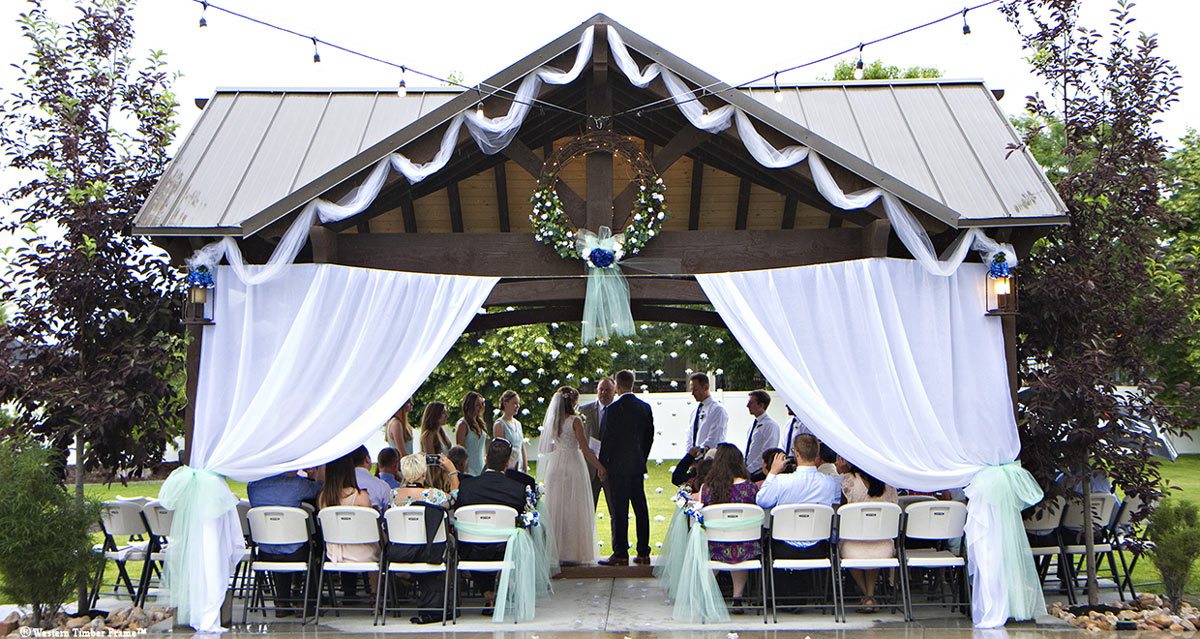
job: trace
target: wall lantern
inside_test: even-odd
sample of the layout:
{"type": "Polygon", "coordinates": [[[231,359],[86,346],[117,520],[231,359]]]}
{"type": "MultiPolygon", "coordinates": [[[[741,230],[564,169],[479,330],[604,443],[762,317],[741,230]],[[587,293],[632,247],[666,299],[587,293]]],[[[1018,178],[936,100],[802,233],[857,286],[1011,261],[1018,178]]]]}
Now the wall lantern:
{"type": "Polygon", "coordinates": [[[209,289],[215,289],[215,284],[212,273],[207,266],[199,266],[190,270],[186,280],[188,286],[183,307],[183,324],[188,325],[211,325],[215,323],[209,312],[209,302],[212,297],[209,289]]]}
{"type": "Polygon", "coordinates": [[[1008,262],[1004,252],[997,252],[993,257],[988,270],[986,286],[986,296],[987,314],[997,316],[1018,314],[1017,275],[1008,262]]]}

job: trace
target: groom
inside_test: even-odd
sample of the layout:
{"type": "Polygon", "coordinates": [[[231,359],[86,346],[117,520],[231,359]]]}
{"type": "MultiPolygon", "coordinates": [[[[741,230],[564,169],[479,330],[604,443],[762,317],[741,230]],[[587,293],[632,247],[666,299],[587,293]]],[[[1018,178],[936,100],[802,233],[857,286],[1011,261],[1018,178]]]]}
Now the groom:
{"type": "Polygon", "coordinates": [[[631,394],[635,380],[633,371],[623,370],[615,375],[617,397],[604,412],[601,429],[603,435],[601,440],[600,461],[606,472],[605,491],[609,501],[613,549],[613,555],[599,562],[603,565],[629,565],[628,512],[631,504],[636,520],[637,542],[637,555],[633,562],[640,564],[650,564],[650,523],[644,485],[644,474],[654,435],[653,415],[650,405],[631,394]]]}

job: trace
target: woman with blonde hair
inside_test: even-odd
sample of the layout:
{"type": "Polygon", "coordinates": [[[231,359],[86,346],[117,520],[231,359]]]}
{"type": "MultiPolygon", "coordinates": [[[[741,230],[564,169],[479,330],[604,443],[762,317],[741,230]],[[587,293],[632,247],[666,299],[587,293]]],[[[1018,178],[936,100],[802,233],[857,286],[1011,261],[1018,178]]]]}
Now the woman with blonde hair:
{"type": "Polygon", "coordinates": [[[439,455],[439,463],[435,465],[427,463],[426,454],[414,454],[403,457],[400,461],[401,486],[393,490],[393,506],[407,506],[417,502],[424,502],[443,507],[452,507],[459,483],[459,473],[445,455],[439,455]],[[448,491],[431,481],[431,471],[437,467],[448,479],[448,491]]]}
{"type": "Polygon", "coordinates": [[[506,390],[501,397],[500,403],[501,417],[493,424],[493,438],[502,438],[508,441],[513,447],[509,468],[513,468],[523,473],[528,473],[528,459],[525,446],[522,426],[516,416],[521,404],[519,394],[512,390],[506,390]]]}
{"type": "Polygon", "coordinates": [[[483,416],[484,412],[484,397],[476,391],[469,391],[463,398],[461,403],[462,417],[458,421],[455,428],[455,437],[457,445],[465,448],[468,454],[468,473],[472,475],[478,475],[482,473],[484,466],[484,452],[488,437],[486,423],[483,416]]]}
{"type": "Polygon", "coordinates": [[[409,414],[413,409],[413,401],[409,397],[387,422],[386,427],[386,435],[389,445],[397,450],[402,457],[412,452],[414,432],[409,422],[409,414]]]}
{"type": "Polygon", "coordinates": [[[445,404],[440,402],[430,402],[425,408],[422,416],[420,437],[421,451],[426,454],[444,454],[452,445],[444,427],[448,422],[448,412],[445,404]]]}

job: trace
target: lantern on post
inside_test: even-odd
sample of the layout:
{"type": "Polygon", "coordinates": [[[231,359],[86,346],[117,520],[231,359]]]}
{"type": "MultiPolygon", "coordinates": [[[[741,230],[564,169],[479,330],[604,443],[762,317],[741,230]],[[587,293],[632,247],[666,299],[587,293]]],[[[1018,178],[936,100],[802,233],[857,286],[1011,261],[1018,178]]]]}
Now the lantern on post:
{"type": "Polygon", "coordinates": [[[1004,252],[1000,251],[994,254],[988,268],[986,294],[987,314],[998,316],[1018,314],[1017,295],[1017,280],[1016,273],[1010,265],[1004,252]]]}
{"type": "Polygon", "coordinates": [[[188,325],[210,325],[215,323],[208,312],[208,303],[211,297],[208,290],[216,288],[212,273],[207,266],[201,265],[191,269],[188,274],[186,298],[183,305],[183,324],[188,325]]]}

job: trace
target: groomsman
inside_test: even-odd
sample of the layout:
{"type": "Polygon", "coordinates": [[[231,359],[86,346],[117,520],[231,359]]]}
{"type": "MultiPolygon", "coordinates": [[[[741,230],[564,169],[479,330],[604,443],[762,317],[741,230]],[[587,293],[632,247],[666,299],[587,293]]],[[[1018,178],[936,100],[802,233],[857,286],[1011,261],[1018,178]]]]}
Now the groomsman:
{"type": "Polygon", "coordinates": [[[788,405],[786,408],[790,419],[785,438],[780,442],[779,447],[786,451],[792,450],[796,436],[804,434],[815,436],[811,430],[797,417],[788,405]]]}
{"type": "Polygon", "coordinates": [[[772,417],[766,412],[771,400],[769,393],[764,390],[750,391],[747,405],[747,409],[754,419],[749,432],[744,450],[746,465],[750,473],[750,480],[756,482],[766,478],[763,459],[763,452],[770,448],[774,448],[779,437],[780,428],[772,417]]]}
{"type": "Polygon", "coordinates": [[[695,373],[689,379],[689,390],[697,403],[691,418],[687,450],[695,448],[706,449],[715,448],[717,444],[724,442],[728,423],[728,415],[724,407],[711,396],[709,377],[703,373],[695,373]]]}
{"type": "MultiPolygon", "coordinates": [[[[605,412],[614,399],[616,387],[614,380],[610,377],[604,377],[597,383],[597,400],[583,405],[579,408],[584,424],[585,430],[591,440],[602,441],[604,432],[601,427],[605,412]]],[[[589,465],[594,511],[598,502],[598,498],[603,484],[598,477],[595,469],[589,465]]]]}

